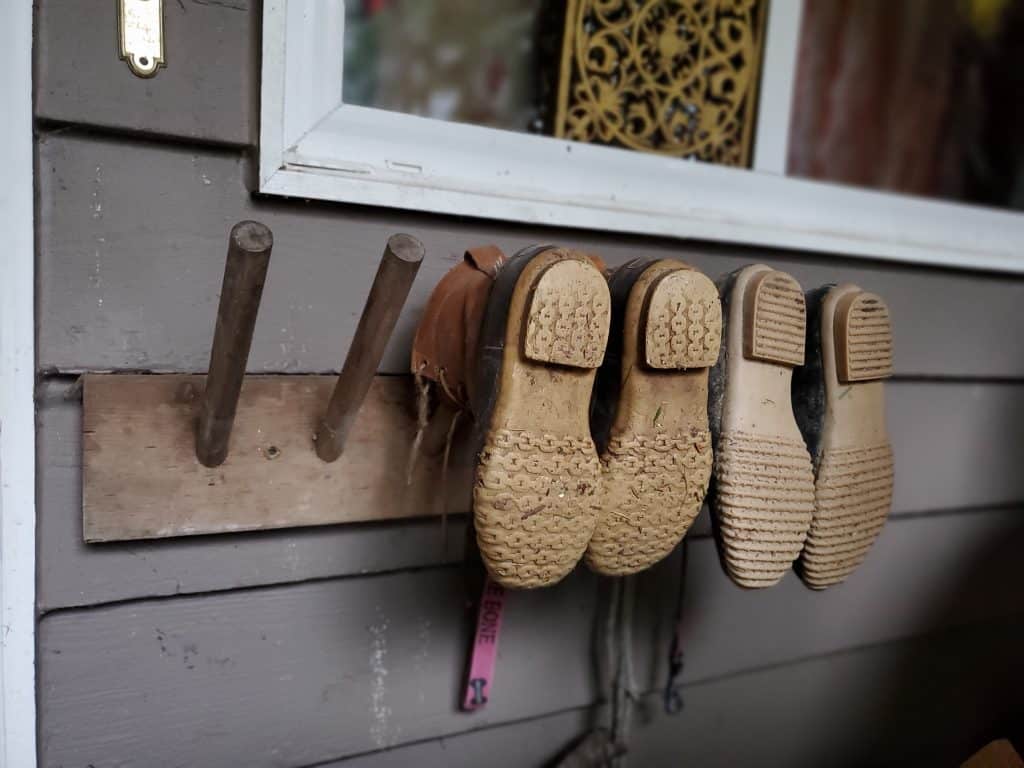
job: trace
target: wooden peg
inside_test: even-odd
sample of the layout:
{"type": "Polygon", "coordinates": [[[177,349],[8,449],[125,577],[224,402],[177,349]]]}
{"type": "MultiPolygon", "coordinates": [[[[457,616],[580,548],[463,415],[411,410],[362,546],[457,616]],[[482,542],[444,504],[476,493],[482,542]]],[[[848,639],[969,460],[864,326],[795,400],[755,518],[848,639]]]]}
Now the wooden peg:
{"type": "Polygon", "coordinates": [[[207,467],[218,467],[226,459],[237,405],[245,374],[254,328],[273,245],[273,233],[264,225],[254,221],[244,221],[235,225],[231,230],[207,379],[196,431],[196,454],[199,461],[207,467]]]}
{"type": "Polygon", "coordinates": [[[341,455],[349,431],[371,384],[424,255],[424,247],[417,239],[405,234],[396,234],[389,238],[351,345],[329,403],[326,414],[320,423],[315,438],[317,455],[325,462],[333,462],[341,455]]]}

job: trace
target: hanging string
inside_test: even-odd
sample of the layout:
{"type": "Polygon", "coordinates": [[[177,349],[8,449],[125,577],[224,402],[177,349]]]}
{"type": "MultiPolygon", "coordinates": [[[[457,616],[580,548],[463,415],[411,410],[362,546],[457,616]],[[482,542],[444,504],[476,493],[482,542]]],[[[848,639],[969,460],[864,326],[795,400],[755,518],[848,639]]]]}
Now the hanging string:
{"type": "Polygon", "coordinates": [[[417,429],[411,449],[406,471],[406,486],[412,485],[414,472],[418,459],[424,437],[429,421],[429,381],[421,375],[426,366],[424,362],[414,374],[415,385],[417,393],[416,401],[417,411],[417,429]]]}
{"type": "Polygon", "coordinates": [[[456,394],[449,387],[446,380],[446,370],[443,366],[438,369],[439,382],[445,394],[452,403],[463,403],[462,399],[456,396],[456,394]]]}

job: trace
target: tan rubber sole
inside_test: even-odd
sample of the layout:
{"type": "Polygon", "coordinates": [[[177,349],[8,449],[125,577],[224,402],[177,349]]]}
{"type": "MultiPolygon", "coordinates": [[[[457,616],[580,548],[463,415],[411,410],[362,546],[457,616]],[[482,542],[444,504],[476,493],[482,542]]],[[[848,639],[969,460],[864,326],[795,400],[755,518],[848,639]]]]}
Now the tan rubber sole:
{"type": "Polygon", "coordinates": [[[716,287],[708,277],[675,260],[661,260],[644,269],[629,291],[623,325],[622,373],[619,398],[607,448],[601,458],[604,483],[604,504],[586,554],[587,564],[598,573],[624,575],[641,571],[668,555],[686,533],[703,504],[711,474],[712,452],[707,413],[708,370],[718,358],[722,324],[721,306],[716,287]]]}
{"type": "Polygon", "coordinates": [[[804,363],[806,308],[802,289],[790,275],[756,264],[741,271],[732,283],[728,317],[725,389],[715,463],[716,492],[715,505],[717,528],[726,571],[738,585],[755,588],[775,585],[785,574],[802,551],[814,510],[814,476],[810,457],[793,413],[791,397],[792,367],[804,363]]]}
{"type": "Polygon", "coordinates": [[[610,322],[610,300],[605,278],[584,255],[562,249],[549,249],[533,257],[518,277],[509,306],[498,394],[478,463],[474,496],[474,511],[477,540],[484,561],[493,578],[505,587],[524,588],[551,585],[566,576],[581,558],[593,533],[601,498],[601,470],[589,427],[589,404],[596,369],[603,360],[610,322]]]}
{"type": "Polygon", "coordinates": [[[831,289],[822,301],[822,358],[825,381],[825,412],[815,493],[815,512],[799,567],[802,579],[812,588],[821,589],[841,582],[861,564],[884,524],[891,508],[894,472],[892,452],[886,429],[883,380],[892,376],[892,335],[889,309],[881,298],[848,284],[831,289]]]}

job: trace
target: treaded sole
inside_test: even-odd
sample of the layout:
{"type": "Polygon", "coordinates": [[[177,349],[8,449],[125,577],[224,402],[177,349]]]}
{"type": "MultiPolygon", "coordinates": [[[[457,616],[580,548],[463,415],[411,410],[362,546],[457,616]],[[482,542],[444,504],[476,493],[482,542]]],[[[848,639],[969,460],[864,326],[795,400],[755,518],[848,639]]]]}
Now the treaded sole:
{"type": "Polygon", "coordinates": [[[506,587],[527,588],[551,585],[566,576],[581,558],[592,535],[601,498],[601,469],[586,421],[594,371],[603,358],[610,319],[610,300],[604,276],[588,261],[566,258],[560,248],[533,257],[555,261],[538,274],[527,265],[516,286],[506,323],[519,325],[508,330],[505,368],[500,375],[507,392],[499,395],[499,402],[479,456],[474,494],[475,525],[480,553],[493,578],[506,587]],[[537,414],[546,407],[553,417],[541,420],[537,414]]]}
{"type": "Polygon", "coordinates": [[[861,564],[885,523],[891,506],[894,473],[891,447],[886,445],[826,452],[820,465],[816,490],[816,510],[800,562],[801,577],[809,586],[820,589],[841,582],[861,564]]]}
{"type": "Polygon", "coordinates": [[[804,443],[733,431],[720,437],[716,459],[717,500],[716,509],[726,568],[731,577],[741,586],[762,587],[777,583],[791,567],[803,548],[814,511],[814,474],[804,443]]]}
{"type": "MultiPolygon", "coordinates": [[[[843,581],[861,564],[882,529],[891,509],[894,479],[894,462],[890,444],[886,442],[823,450],[819,464],[816,485],[816,510],[799,564],[800,577],[812,589],[823,589],[843,581]]],[[[836,370],[838,381],[853,388],[891,376],[893,351],[890,314],[886,303],[875,294],[856,291],[841,297],[836,306],[834,319],[836,370]]],[[[871,407],[882,407],[881,399],[871,407]]]]}
{"type": "Polygon", "coordinates": [[[590,569],[606,575],[622,576],[642,571],[667,556],[681,540],[702,507],[712,471],[712,447],[707,422],[707,368],[717,360],[721,340],[722,314],[717,289],[711,279],[675,260],[651,261],[631,285],[625,301],[623,328],[615,329],[624,335],[623,370],[627,371],[617,405],[627,413],[617,418],[602,458],[604,494],[601,514],[585,556],[590,569]]]}
{"type": "Polygon", "coordinates": [[[595,571],[608,575],[625,575],[644,570],[668,555],[689,529],[700,510],[708,487],[712,466],[711,436],[706,429],[695,428],[691,437],[677,438],[635,436],[612,439],[602,457],[605,501],[601,518],[586,553],[587,564],[595,571]]]}
{"type": "Polygon", "coordinates": [[[493,577],[507,588],[531,588],[553,584],[566,576],[581,558],[592,535],[601,488],[601,473],[595,447],[589,436],[569,436],[507,430],[489,432],[479,459],[474,497],[474,512],[478,544],[483,558],[493,577]]]}
{"type": "Polygon", "coordinates": [[[648,367],[662,370],[704,368],[714,365],[718,357],[722,327],[721,305],[716,287],[707,276],[694,270],[680,269],[660,278],[649,294],[647,302],[644,354],[648,367]]]}
{"type": "MultiPolygon", "coordinates": [[[[742,335],[743,365],[726,374],[726,396],[736,409],[745,413],[747,428],[731,426],[718,435],[715,460],[716,495],[715,500],[716,527],[725,570],[738,585],[759,589],[776,584],[791,568],[803,548],[814,510],[814,473],[810,455],[792,417],[788,369],[804,362],[806,321],[806,304],[799,282],[786,273],[763,267],[750,267],[756,271],[734,299],[742,301],[742,335]],[[764,385],[772,383],[771,395],[764,385]]],[[[740,342],[733,333],[730,343],[740,342]]]]}
{"type": "Polygon", "coordinates": [[[874,293],[860,292],[843,296],[836,309],[835,326],[835,342],[838,380],[842,383],[847,383],[885,379],[893,374],[893,350],[890,312],[886,303],[874,293]]]}
{"type": "Polygon", "coordinates": [[[762,272],[753,278],[745,293],[745,313],[744,354],[750,359],[793,366],[802,365],[804,361],[806,318],[806,309],[804,295],[798,282],[788,274],[774,270],[762,272]]]}
{"type": "Polygon", "coordinates": [[[597,368],[603,360],[609,330],[610,300],[607,286],[603,278],[591,264],[573,260],[557,263],[548,268],[534,286],[527,317],[524,347],[524,354],[530,360],[582,368],[597,368]]]}

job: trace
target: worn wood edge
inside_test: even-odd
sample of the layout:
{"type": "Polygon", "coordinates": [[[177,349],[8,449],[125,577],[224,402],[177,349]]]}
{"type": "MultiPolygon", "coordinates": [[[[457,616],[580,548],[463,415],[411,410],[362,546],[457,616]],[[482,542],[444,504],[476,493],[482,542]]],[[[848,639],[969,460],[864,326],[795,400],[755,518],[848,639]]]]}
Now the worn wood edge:
{"type": "Polygon", "coordinates": [[[335,379],[329,376],[248,376],[242,388],[228,459],[218,468],[205,468],[194,457],[194,420],[206,377],[199,375],[90,375],[83,377],[82,450],[83,535],[86,543],[96,543],[345,523],[408,519],[467,511],[471,468],[456,454],[447,474],[446,492],[438,493],[443,445],[429,438],[415,463],[411,484],[405,481],[416,426],[410,377],[376,376],[355,423],[347,452],[332,465],[317,458],[311,437],[335,379]]]}

